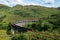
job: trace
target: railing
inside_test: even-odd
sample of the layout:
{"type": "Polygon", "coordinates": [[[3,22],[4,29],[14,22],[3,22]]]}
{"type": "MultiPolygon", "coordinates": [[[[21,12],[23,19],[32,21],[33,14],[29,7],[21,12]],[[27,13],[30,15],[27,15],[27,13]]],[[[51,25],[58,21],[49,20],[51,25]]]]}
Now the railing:
{"type": "Polygon", "coordinates": [[[39,20],[19,20],[21,21],[17,21],[17,23],[21,23],[28,22],[37,22],[39,20]]]}

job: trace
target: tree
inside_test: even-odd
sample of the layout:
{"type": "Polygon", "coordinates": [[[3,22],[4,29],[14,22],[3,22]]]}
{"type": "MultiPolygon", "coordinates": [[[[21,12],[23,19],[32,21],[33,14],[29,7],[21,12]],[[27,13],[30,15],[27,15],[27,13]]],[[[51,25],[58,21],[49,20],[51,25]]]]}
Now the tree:
{"type": "Polygon", "coordinates": [[[32,24],[32,29],[34,30],[38,29],[37,28],[36,24],[32,24]]]}
{"type": "Polygon", "coordinates": [[[42,28],[43,31],[47,31],[49,29],[49,25],[45,24],[44,25],[42,28]]]}
{"type": "Polygon", "coordinates": [[[38,31],[42,31],[42,19],[39,19],[37,26],[38,31]]]}
{"type": "Polygon", "coordinates": [[[60,10],[60,7],[58,7],[58,10],[60,10]]]}

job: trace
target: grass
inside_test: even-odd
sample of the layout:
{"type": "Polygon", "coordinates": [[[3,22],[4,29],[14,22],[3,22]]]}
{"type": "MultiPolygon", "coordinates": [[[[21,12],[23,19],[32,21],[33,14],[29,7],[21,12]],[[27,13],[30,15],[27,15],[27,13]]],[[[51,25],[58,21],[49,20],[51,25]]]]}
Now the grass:
{"type": "MultiPolygon", "coordinates": [[[[20,5],[17,5],[18,6],[12,7],[12,8],[6,6],[8,6],[2,5],[0,4],[0,19],[1,21],[0,22],[2,24],[2,26],[6,27],[8,25],[9,22],[12,22],[13,23],[20,20],[33,20],[33,19],[46,18],[49,17],[50,15],[52,15],[52,14],[57,14],[58,13],[58,10],[53,8],[40,7],[40,6],[20,6],[20,5]],[[2,17],[6,15],[6,17],[2,17]]],[[[33,32],[31,33],[30,31],[29,33],[24,33],[27,34],[28,38],[30,33],[31,35],[36,35],[36,36],[38,35],[38,36],[40,36],[40,38],[42,38],[43,39],[43,37],[49,38],[50,37],[52,38],[52,37],[55,37],[56,38],[58,35],[57,36],[55,36],[52,34],[50,35],[50,33],[47,35],[47,37],[46,37],[46,34],[45,33],[42,34],[42,33],[38,34],[33,32]],[[51,36],[53,36],[51,37],[51,36]],[[37,35],[36,35],[37,34],[37,35]]],[[[6,30],[0,30],[0,40],[10,40],[10,37],[6,34],[6,30]]],[[[60,38],[60,35],[59,35],[59,38],[60,38]]],[[[44,21],[45,21],[45,20],[44,21]]],[[[1,26],[1,25],[0,26],[1,26]]],[[[58,39],[58,38],[57,39],[58,39]]]]}
{"type": "Polygon", "coordinates": [[[60,35],[58,34],[59,35],[51,33],[47,32],[48,33],[44,32],[25,32],[27,33],[23,33],[19,34],[21,33],[15,35],[15,38],[17,38],[21,36],[21,35],[28,40],[31,40],[33,39],[36,40],[34,39],[38,40],[36,39],[42,40],[46,39],[47,40],[60,40],[60,35]]]}
{"type": "Polygon", "coordinates": [[[10,36],[9,38],[7,34],[6,35],[6,30],[0,30],[0,40],[10,40],[10,36]]]}
{"type": "Polygon", "coordinates": [[[57,14],[58,12],[58,10],[53,8],[49,8],[38,6],[34,6],[30,5],[32,6],[27,6],[17,5],[13,7],[10,7],[3,5],[0,4],[0,17],[4,17],[2,16],[6,15],[6,17],[0,19],[2,20],[0,23],[2,23],[3,26],[7,26],[9,22],[13,23],[19,20],[31,20],[35,19],[44,18],[49,16],[53,14],[57,14]]]}

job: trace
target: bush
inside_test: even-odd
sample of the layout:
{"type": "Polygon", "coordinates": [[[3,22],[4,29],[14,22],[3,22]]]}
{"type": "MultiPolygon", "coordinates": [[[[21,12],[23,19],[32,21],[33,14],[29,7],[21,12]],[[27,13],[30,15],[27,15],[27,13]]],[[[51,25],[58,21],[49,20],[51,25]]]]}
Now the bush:
{"type": "Polygon", "coordinates": [[[44,25],[42,28],[43,31],[48,31],[49,27],[50,29],[49,25],[45,24],[44,25]]]}
{"type": "Polygon", "coordinates": [[[4,26],[1,22],[0,25],[0,30],[2,30],[3,28],[3,30],[7,28],[8,27],[4,26]]]}
{"type": "Polygon", "coordinates": [[[7,34],[11,34],[11,23],[9,23],[7,27],[7,34]]]}
{"type": "Polygon", "coordinates": [[[11,40],[27,40],[24,36],[23,34],[18,34],[20,35],[15,35],[14,38],[13,36],[11,40]]]}

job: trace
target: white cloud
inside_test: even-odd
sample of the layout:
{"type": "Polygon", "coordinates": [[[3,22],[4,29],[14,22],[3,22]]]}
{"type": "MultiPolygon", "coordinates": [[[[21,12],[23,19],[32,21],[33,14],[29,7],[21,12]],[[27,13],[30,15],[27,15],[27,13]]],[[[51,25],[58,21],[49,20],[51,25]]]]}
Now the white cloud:
{"type": "Polygon", "coordinates": [[[50,7],[54,5],[54,2],[56,5],[55,0],[0,0],[0,4],[4,4],[10,6],[14,6],[18,4],[23,5],[37,5],[46,6],[50,7]],[[45,5],[45,3],[46,3],[46,4],[45,5]],[[48,5],[47,6],[47,4],[48,4],[48,5]],[[52,5],[49,5],[50,4],[52,5]]]}
{"type": "Polygon", "coordinates": [[[16,0],[17,4],[23,4],[23,0],[16,0]]]}
{"type": "Polygon", "coordinates": [[[9,6],[13,6],[17,4],[21,4],[22,5],[23,4],[23,0],[0,0],[0,4],[4,4],[9,6]]]}
{"type": "Polygon", "coordinates": [[[54,0],[42,0],[46,3],[50,3],[52,4],[56,1],[54,0]]]}

